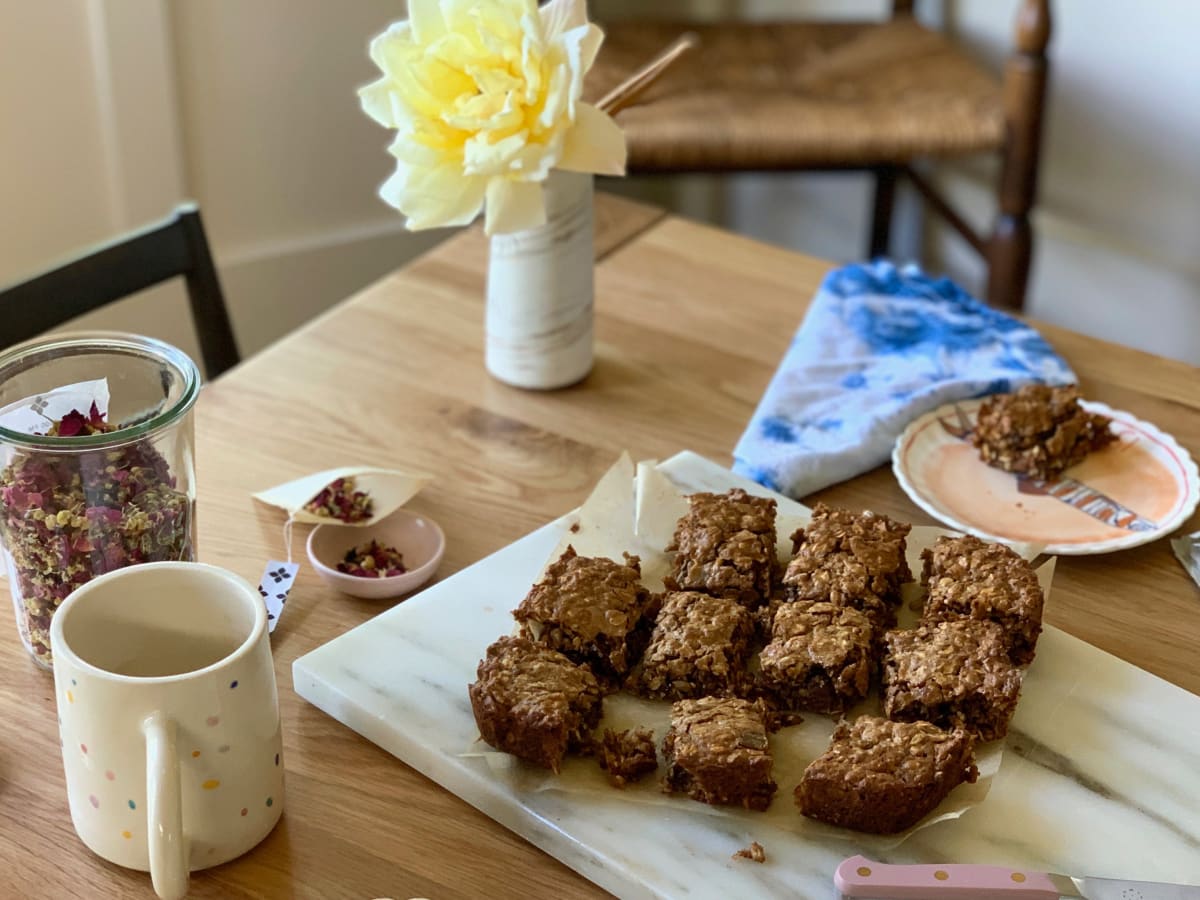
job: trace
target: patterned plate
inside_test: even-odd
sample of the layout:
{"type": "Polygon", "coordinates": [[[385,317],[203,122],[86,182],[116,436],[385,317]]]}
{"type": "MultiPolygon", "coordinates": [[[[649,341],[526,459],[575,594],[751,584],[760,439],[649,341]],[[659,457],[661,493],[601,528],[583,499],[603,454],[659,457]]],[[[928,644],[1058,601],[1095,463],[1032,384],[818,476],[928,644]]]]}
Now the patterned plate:
{"type": "Polygon", "coordinates": [[[1095,453],[1051,482],[1005,472],[982,463],[969,439],[982,398],[946,405],[913,421],[898,439],[893,452],[893,469],[903,490],[923,509],[952,528],[1008,544],[1042,546],[1047,554],[1078,555],[1106,553],[1150,542],[1176,529],[1195,509],[1200,498],[1200,477],[1191,456],[1170,436],[1126,413],[1096,402],[1082,402],[1087,410],[1111,417],[1120,441],[1095,453]]]}

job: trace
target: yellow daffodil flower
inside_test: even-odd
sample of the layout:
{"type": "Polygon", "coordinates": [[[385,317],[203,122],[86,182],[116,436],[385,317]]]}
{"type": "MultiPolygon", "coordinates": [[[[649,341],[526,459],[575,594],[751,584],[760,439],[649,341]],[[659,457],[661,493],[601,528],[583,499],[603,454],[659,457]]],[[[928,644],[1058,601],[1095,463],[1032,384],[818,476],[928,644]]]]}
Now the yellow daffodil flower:
{"type": "Polygon", "coordinates": [[[545,223],[542,183],[553,169],[613,175],[625,173],[625,142],[621,130],[609,116],[581,100],[583,83],[604,38],[600,29],[588,22],[585,0],[554,0],[539,10],[536,0],[409,0],[409,21],[397,22],[371,42],[370,57],[385,75],[359,91],[365,113],[398,133],[388,151],[397,159],[397,170],[381,187],[379,196],[406,216],[409,230],[469,224],[485,206],[487,234],[519,231],[545,223]]]}

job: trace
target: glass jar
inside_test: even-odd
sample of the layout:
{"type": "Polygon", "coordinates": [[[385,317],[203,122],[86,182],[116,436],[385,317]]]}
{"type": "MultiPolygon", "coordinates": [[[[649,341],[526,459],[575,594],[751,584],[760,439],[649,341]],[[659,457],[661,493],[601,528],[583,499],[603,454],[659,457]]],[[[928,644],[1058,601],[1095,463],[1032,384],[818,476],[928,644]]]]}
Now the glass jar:
{"type": "Polygon", "coordinates": [[[36,339],[0,352],[0,537],[21,640],[38,663],[50,667],[50,621],[56,609],[75,588],[106,572],[140,562],[195,559],[195,484],[192,410],[201,384],[196,364],[180,350],[151,338],[117,333],[91,332],[36,339]],[[95,386],[64,393],[63,387],[107,382],[108,410],[88,403],[95,386]]]}

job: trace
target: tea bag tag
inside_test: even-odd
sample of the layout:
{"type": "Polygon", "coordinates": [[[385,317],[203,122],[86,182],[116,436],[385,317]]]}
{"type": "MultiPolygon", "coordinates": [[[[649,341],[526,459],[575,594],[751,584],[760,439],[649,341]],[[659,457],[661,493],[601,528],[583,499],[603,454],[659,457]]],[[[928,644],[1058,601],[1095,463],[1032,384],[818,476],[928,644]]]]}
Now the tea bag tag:
{"type": "Polygon", "coordinates": [[[268,615],[268,631],[273,633],[279,621],[288,595],[294,583],[299,567],[297,563],[272,560],[267,563],[259,585],[259,593],[264,599],[268,615]]]}

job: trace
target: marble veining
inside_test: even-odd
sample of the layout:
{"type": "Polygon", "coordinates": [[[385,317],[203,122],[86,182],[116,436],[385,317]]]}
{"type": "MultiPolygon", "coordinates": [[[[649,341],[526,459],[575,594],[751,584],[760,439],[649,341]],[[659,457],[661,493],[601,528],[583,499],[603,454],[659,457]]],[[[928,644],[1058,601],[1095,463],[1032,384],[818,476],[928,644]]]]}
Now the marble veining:
{"type": "MultiPolygon", "coordinates": [[[[566,518],[542,529],[295,661],[295,690],[306,699],[618,897],[834,897],[831,878],[837,863],[867,846],[866,841],[804,838],[745,816],[726,818],[708,815],[682,799],[676,812],[623,802],[621,794],[580,796],[553,791],[527,792],[496,776],[481,756],[463,755],[478,737],[465,691],[486,645],[512,627],[510,614],[564,533],[566,518]],[[769,859],[764,866],[729,857],[754,839],[765,846],[769,859]]],[[[961,817],[923,829],[896,848],[866,852],[888,862],[975,862],[1094,876],[1200,883],[1200,698],[1053,628],[1046,629],[1026,681],[1001,767],[985,801],[961,817]]],[[[662,465],[671,480],[688,489],[723,489],[746,482],[694,454],[683,453],[662,465]]],[[[790,803],[791,784],[783,785],[774,803],[790,803]]],[[[784,508],[796,514],[804,509],[788,500],[784,508]]]]}

